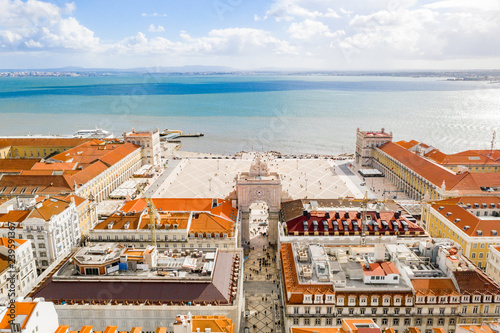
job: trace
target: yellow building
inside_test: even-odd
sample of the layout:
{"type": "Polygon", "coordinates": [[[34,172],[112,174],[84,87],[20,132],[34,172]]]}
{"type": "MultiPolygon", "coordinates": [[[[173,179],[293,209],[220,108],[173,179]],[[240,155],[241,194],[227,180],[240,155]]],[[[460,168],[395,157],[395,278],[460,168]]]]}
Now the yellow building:
{"type": "Polygon", "coordinates": [[[471,261],[479,267],[484,269],[487,265],[489,254],[490,246],[500,245],[500,196],[465,196],[445,200],[428,202],[423,205],[422,222],[431,237],[439,237],[451,239],[461,245],[464,255],[468,257],[471,261]]]}
{"type": "Polygon", "coordinates": [[[410,150],[398,143],[389,142],[379,147],[375,147],[373,153],[372,165],[377,169],[383,173],[385,177],[411,198],[415,200],[432,199],[438,200],[466,195],[487,195],[500,194],[500,173],[496,172],[492,173],[476,173],[464,172],[456,173],[424,157],[418,152],[414,152],[410,150]]]}
{"type": "Polygon", "coordinates": [[[61,200],[69,201],[74,200],[76,208],[78,215],[79,222],[79,226],[83,240],[87,239],[89,235],[90,231],[97,222],[97,216],[96,205],[88,200],[78,196],[74,195],[70,195],[65,197],[60,197],[61,200]]]}
{"type": "Polygon", "coordinates": [[[0,144],[0,159],[4,159],[8,158],[10,152],[10,148],[12,148],[8,145],[2,146],[4,145],[0,144]]]}
{"type": "Polygon", "coordinates": [[[0,158],[43,158],[49,155],[60,153],[86,142],[90,141],[90,139],[74,138],[0,138],[0,158]]]}
{"type": "MultiPolygon", "coordinates": [[[[88,140],[82,144],[58,154],[52,156],[48,159],[37,161],[33,159],[3,159],[4,168],[10,168],[6,171],[14,171],[0,177],[0,197],[10,197],[14,196],[27,197],[61,196],[66,197],[71,194],[84,198],[76,204],[80,221],[81,234],[86,236],[97,221],[95,210],[95,205],[108,197],[110,193],[131,176],[137,170],[141,167],[141,147],[128,143],[117,141],[88,140]]],[[[2,172],[0,164],[0,173],[2,172]]]]}

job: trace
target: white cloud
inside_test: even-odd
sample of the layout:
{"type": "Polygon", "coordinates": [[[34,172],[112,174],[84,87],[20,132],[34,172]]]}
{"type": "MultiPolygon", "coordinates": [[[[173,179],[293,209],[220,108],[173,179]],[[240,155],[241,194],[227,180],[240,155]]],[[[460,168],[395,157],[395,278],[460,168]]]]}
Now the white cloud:
{"type": "Polygon", "coordinates": [[[490,11],[500,11],[500,1],[496,0],[482,0],[478,1],[462,0],[442,0],[444,1],[439,1],[425,5],[424,7],[432,9],[460,9],[464,10],[469,9],[476,9],[490,11]]]}
{"type": "Polygon", "coordinates": [[[141,54],[156,54],[179,55],[191,56],[200,55],[240,55],[259,54],[259,52],[266,51],[272,54],[291,54],[296,52],[295,48],[285,41],[280,40],[272,36],[269,32],[257,29],[243,28],[212,29],[207,36],[196,38],[190,36],[187,32],[183,31],[179,34],[183,42],[175,42],[162,37],[157,37],[149,39],[142,33],[124,39],[111,48],[119,52],[141,54]]]}
{"type": "Polygon", "coordinates": [[[461,0],[452,0],[457,2],[457,6],[451,11],[440,11],[432,8],[445,8],[448,1],[442,1],[421,7],[409,7],[381,10],[365,15],[355,15],[350,21],[348,26],[349,34],[336,44],[341,50],[350,54],[357,53],[359,58],[376,55],[380,58],[418,59],[425,60],[448,59],[459,58],[463,55],[472,56],[487,56],[495,54],[493,45],[499,45],[500,26],[495,12],[491,12],[460,5],[461,0]]]}
{"type": "Polygon", "coordinates": [[[99,44],[99,39],[95,37],[93,32],[80,24],[74,17],[63,18],[63,16],[72,13],[75,7],[73,3],[69,3],[62,7],[36,0],[29,0],[25,2],[13,0],[0,0],[0,50],[31,50],[54,49],[92,50],[97,48],[99,44]]]}
{"type": "Polygon", "coordinates": [[[167,14],[160,14],[156,12],[154,13],[150,13],[152,14],[146,13],[142,13],[141,16],[144,17],[167,17],[167,14]]]}
{"type": "Polygon", "coordinates": [[[302,0],[278,0],[273,3],[270,9],[266,13],[264,19],[271,17],[274,17],[277,22],[288,21],[293,21],[296,17],[303,18],[309,18],[313,19],[320,18],[340,18],[340,15],[336,11],[331,8],[322,6],[316,6],[317,8],[310,9],[306,7],[315,1],[311,1],[307,2],[302,0]]]}
{"type": "Polygon", "coordinates": [[[327,25],[321,22],[307,19],[302,22],[298,23],[292,23],[289,28],[288,31],[293,38],[305,40],[317,36],[322,36],[334,38],[344,34],[344,31],[339,31],[332,33],[327,25]]]}
{"type": "Polygon", "coordinates": [[[155,26],[154,24],[151,24],[149,27],[148,31],[151,32],[157,33],[162,32],[166,31],[165,30],[163,26],[159,25],[155,26]]]}

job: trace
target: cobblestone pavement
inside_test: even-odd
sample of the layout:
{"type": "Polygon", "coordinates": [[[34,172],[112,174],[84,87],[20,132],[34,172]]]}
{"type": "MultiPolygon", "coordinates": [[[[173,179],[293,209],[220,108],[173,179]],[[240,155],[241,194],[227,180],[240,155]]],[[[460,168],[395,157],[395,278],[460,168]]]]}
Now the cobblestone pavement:
{"type": "MultiPolygon", "coordinates": [[[[235,190],[235,179],[239,172],[245,172],[249,170],[252,160],[234,159],[183,159],[178,167],[172,172],[171,176],[165,178],[163,184],[155,184],[155,197],[173,198],[178,197],[202,197],[206,198],[219,197],[224,197],[235,190]]],[[[271,172],[278,171],[282,176],[283,191],[292,199],[312,197],[317,198],[327,198],[353,196],[360,196],[360,192],[343,173],[337,173],[339,169],[333,160],[309,159],[272,159],[267,162],[271,172]]]]}
{"type": "Polygon", "coordinates": [[[250,243],[251,249],[249,254],[245,261],[245,283],[246,315],[244,327],[248,327],[251,333],[283,333],[282,325],[283,321],[281,303],[279,293],[279,273],[276,264],[276,248],[269,246],[267,238],[265,235],[266,229],[258,226],[256,223],[252,223],[251,227],[254,232],[250,243]]]}

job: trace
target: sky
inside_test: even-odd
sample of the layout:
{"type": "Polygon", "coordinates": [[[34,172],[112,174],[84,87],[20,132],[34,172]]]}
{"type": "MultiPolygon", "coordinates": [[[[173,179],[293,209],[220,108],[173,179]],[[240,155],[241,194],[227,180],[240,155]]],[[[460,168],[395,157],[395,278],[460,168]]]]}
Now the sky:
{"type": "Polygon", "coordinates": [[[74,66],[101,68],[165,67],[190,65],[223,66],[244,70],[258,69],[377,70],[434,69],[500,69],[500,0],[214,0],[80,0],[76,1],[54,0],[0,0],[0,69],[53,68],[74,66]]]}

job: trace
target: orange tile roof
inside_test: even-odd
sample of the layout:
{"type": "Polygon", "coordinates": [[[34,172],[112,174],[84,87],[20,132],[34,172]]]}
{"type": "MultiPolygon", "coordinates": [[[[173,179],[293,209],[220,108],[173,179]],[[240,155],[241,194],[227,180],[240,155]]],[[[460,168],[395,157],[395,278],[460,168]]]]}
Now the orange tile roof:
{"type": "Polygon", "coordinates": [[[27,241],[28,240],[18,239],[13,239],[4,237],[0,237],[0,246],[4,246],[3,247],[16,249],[27,241]]]}
{"type": "Polygon", "coordinates": [[[109,166],[114,164],[135,150],[140,149],[140,147],[129,143],[110,143],[106,141],[96,140],[92,140],[56,155],[52,157],[52,159],[64,162],[74,162],[87,164],[97,160],[101,160],[109,166]]]}
{"type": "MultiPolygon", "coordinates": [[[[72,192],[72,183],[68,183],[72,180],[63,176],[41,175],[4,175],[0,180],[0,189],[3,187],[7,187],[3,194],[10,193],[10,189],[16,188],[18,193],[24,188],[28,188],[33,189],[38,186],[37,194],[58,194],[62,192],[72,192]]],[[[31,193],[27,189],[26,194],[31,193]]]]}
{"type": "Polygon", "coordinates": [[[440,187],[445,181],[447,191],[457,184],[461,179],[465,177],[468,173],[457,175],[451,171],[432,162],[408,150],[396,143],[389,142],[379,147],[380,150],[392,157],[401,163],[438,187],[440,187]]]}
{"type": "Polygon", "coordinates": [[[26,219],[30,212],[31,211],[23,210],[11,210],[6,214],[0,215],[0,222],[22,222],[26,219]]]}
{"type": "Polygon", "coordinates": [[[114,333],[116,332],[118,327],[116,326],[107,326],[103,333],[114,333]]]}
{"type": "Polygon", "coordinates": [[[31,175],[39,176],[43,175],[48,176],[55,175],[55,171],[51,170],[22,170],[20,173],[20,175],[27,176],[33,176],[31,175]]]}
{"type": "MultiPolygon", "coordinates": [[[[36,302],[15,302],[14,310],[14,314],[15,316],[22,315],[26,315],[26,318],[22,324],[21,329],[24,329],[31,315],[35,308],[38,303],[36,302]]],[[[10,323],[9,323],[12,318],[5,314],[1,321],[0,322],[0,329],[9,329],[10,327],[10,323]]],[[[10,311],[9,309],[9,313],[11,313],[10,311]]]]}
{"type": "Polygon", "coordinates": [[[445,154],[437,150],[428,152],[425,156],[429,158],[442,165],[464,165],[466,166],[471,165],[494,166],[500,166],[500,150],[493,150],[493,153],[489,150],[469,150],[462,152],[454,154],[445,154]]]}
{"type": "Polygon", "coordinates": [[[303,295],[305,291],[313,294],[334,294],[333,285],[311,284],[303,285],[299,283],[294,258],[292,247],[291,243],[282,243],[280,250],[282,274],[286,295],[291,294],[285,301],[289,304],[301,304],[303,301],[303,295]]]}
{"type": "Polygon", "coordinates": [[[55,170],[59,171],[64,170],[73,170],[77,167],[78,163],[55,163],[39,162],[41,163],[37,163],[30,169],[33,170],[41,170],[39,171],[46,170],[55,170]]]}
{"type": "Polygon", "coordinates": [[[211,214],[218,215],[227,219],[232,219],[230,220],[236,221],[237,215],[237,209],[233,207],[230,200],[219,200],[219,205],[215,207],[211,210],[211,214]]]}
{"type": "MultiPolygon", "coordinates": [[[[215,215],[221,216],[221,217],[235,221],[237,216],[237,210],[232,205],[230,200],[217,199],[218,206],[212,208],[213,199],[207,198],[152,198],[153,202],[158,211],[173,212],[178,211],[189,212],[193,211],[198,212],[210,212],[215,215]]],[[[127,202],[119,209],[126,213],[135,211],[136,212],[144,211],[147,207],[146,201],[142,198],[140,198],[127,202]]]]}
{"type": "Polygon", "coordinates": [[[140,213],[136,213],[129,215],[122,215],[114,214],[110,216],[104,221],[97,224],[93,229],[96,230],[100,230],[109,229],[108,225],[113,224],[111,229],[115,230],[124,229],[125,223],[129,222],[128,230],[135,230],[138,226],[141,219],[142,212],[138,212],[140,213]]]}
{"type": "Polygon", "coordinates": [[[131,333],[142,333],[142,327],[133,327],[130,332],[131,333]]]}
{"type": "Polygon", "coordinates": [[[491,203],[494,203],[496,208],[500,207],[500,197],[494,196],[485,196],[479,197],[475,196],[473,197],[461,197],[437,201],[431,203],[431,207],[440,215],[465,233],[470,236],[480,236],[476,231],[481,231],[483,236],[489,237],[496,236],[500,236],[500,224],[498,219],[483,217],[481,218],[472,213],[467,209],[462,206],[465,205],[470,204],[472,209],[474,209],[474,204],[478,204],[482,210],[482,204],[486,204],[491,210],[491,203]],[[493,235],[490,231],[495,230],[497,231],[497,235],[493,235]]]}
{"type": "Polygon", "coordinates": [[[10,261],[8,257],[2,254],[0,254],[0,273],[3,274],[3,272],[10,268],[11,261],[10,261]]]}
{"type": "Polygon", "coordinates": [[[482,326],[474,325],[459,325],[459,327],[463,330],[464,330],[475,333],[495,333],[496,331],[492,330],[489,324],[492,324],[497,326],[500,324],[497,322],[488,322],[481,325],[482,326]]]}
{"type": "Polygon", "coordinates": [[[211,233],[218,234],[227,233],[231,238],[234,230],[234,222],[211,214],[205,213],[200,213],[192,219],[190,228],[189,233],[211,233]]]}
{"type": "Polygon", "coordinates": [[[459,295],[457,290],[452,280],[448,278],[433,278],[429,279],[415,279],[411,280],[414,289],[416,293],[423,295],[445,296],[452,295],[459,295]]]}
{"type": "Polygon", "coordinates": [[[54,198],[50,198],[43,201],[42,206],[38,208],[36,207],[31,211],[28,217],[31,218],[39,218],[48,221],[55,215],[59,214],[69,207],[71,203],[70,201],[66,201],[54,198]]]}
{"type": "Polygon", "coordinates": [[[379,263],[370,263],[368,268],[367,269],[364,265],[360,264],[362,266],[364,273],[364,275],[369,276],[386,276],[390,274],[400,274],[399,270],[396,267],[392,262],[383,262],[379,263]]]}
{"type": "Polygon", "coordinates": [[[41,160],[39,159],[22,159],[17,158],[13,159],[0,159],[0,173],[3,172],[20,172],[23,170],[29,170],[41,160]]]}
{"type": "MultiPolygon", "coordinates": [[[[156,221],[156,224],[161,224],[161,229],[168,227],[168,229],[174,229],[174,225],[177,225],[176,229],[187,229],[190,213],[169,213],[165,214],[160,212],[159,214],[161,221],[156,221]]],[[[139,229],[149,229],[150,222],[150,218],[148,214],[144,214],[142,218],[139,229]]]]}
{"type": "Polygon", "coordinates": [[[160,327],[156,329],[155,333],[166,333],[167,331],[168,330],[164,327],[160,327]]]}
{"type": "Polygon", "coordinates": [[[57,198],[66,201],[70,202],[72,198],[75,200],[75,204],[77,207],[81,205],[83,203],[87,201],[87,199],[81,197],[76,195],[67,195],[69,196],[61,197],[55,197],[57,198]]]}
{"type": "Polygon", "coordinates": [[[461,293],[464,294],[500,294],[500,286],[496,283],[486,274],[476,267],[474,267],[474,270],[462,271],[453,271],[454,276],[461,293]]]}
{"type": "Polygon", "coordinates": [[[208,327],[212,332],[234,333],[235,329],[235,326],[231,319],[224,316],[192,316],[192,332],[196,332],[198,329],[202,332],[205,332],[208,327]]]}
{"type": "Polygon", "coordinates": [[[81,330],[80,329],[80,333],[91,333],[92,331],[93,326],[83,326],[81,330]]]}
{"type": "Polygon", "coordinates": [[[75,183],[80,186],[86,183],[96,177],[100,174],[109,168],[102,162],[99,160],[90,165],[84,168],[84,169],[73,174],[69,179],[70,184],[74,185],[75,183]]]}
{"type": "Polygon", "coordinates": [[[403,141],[394,142],[397,144],[407,149],[410,149],[415,146],[419,144],[419,142],[414,140],[408,141],[401,140],[403,141]]]}
{"type": "MultiPolygon", "coordinates": [[[[210,211],[212,206],[212,199],[196,198],[153,198],[153,202],[157,210],[168,211],[210,211]]],[[[126,212],[137,211],[135,212],[143,211],[147,206],[145,199],[140,198],[128,202],[120,208],[121,211],[126,212]]]]}
{"type": "Polygon", "coordinates": [[[66,325],[62,325],[58,327],[54,333],[66,333],[69,329],[70,326],[66,325]]]}

